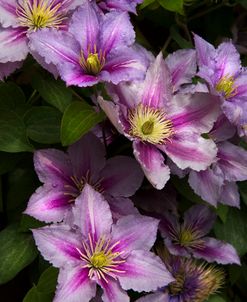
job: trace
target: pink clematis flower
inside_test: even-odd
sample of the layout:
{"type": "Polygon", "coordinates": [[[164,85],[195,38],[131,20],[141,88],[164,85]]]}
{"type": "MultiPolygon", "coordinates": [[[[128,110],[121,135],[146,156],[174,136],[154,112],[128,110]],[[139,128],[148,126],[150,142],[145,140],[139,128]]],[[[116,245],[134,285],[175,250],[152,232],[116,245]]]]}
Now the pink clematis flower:
{"type": "Polygon", "coordinates": [[[154,254],[149,251],[155,241],[158,224],[158,220],[140,215],[131,215],[120,218],[115,225],[113,224],[111,212],[108,204],[100,193],[96,192],[91,186],[86,185],[81,194],[76,200],[74,210],[75,223],[79,228],[75,231],[71,231],[67,226],[55,225],[45,227],[33,230],[34,239],[40,251],[44,258],[60,269],[57,288],[54,302],[89,302],[96,294],[96,285],[99,285],[104,291],[102,298],[103,302],[126,302],[130,301],[128,296],[126,290],[132,289],[136,291],[144,291],[148,292],[168,284],[174,280],[160,259],[154,254]]]}
{"type": "Polygon", "coordinates": [[[134,155],[141,166],[146,176],[153,186],[159,189],[163,188],[170,176],[170,170],[168,166],[164,164],[163,152],[181,169],[190,168],[197,171],[204,170],[214,161],[217,151],[216,146],[211,139],[204,139],[201,134],[210,131],[218,115],[219,107],[215,97],[207,93],[181,94],[172,95],[171,74],[160,53],[154,63],[149,67],[144,82],[136,82],[131,84],[121,83],[117,86],[109,85],[109,93],[115,102],[104,101],[102,97],[98,98],[100,105],[117,129],[133,142],[134,155]]]}
{"type": "Polygon", "coordinates": [[[54,149],[39,150],[34,153],[34,166],[40,180],[44,185],[38,188],[34,194],[30,198],[27,208],[24,213],[46,222],[58,222],[62,220],[70,214],[75,200],[86,184],[90,184],[96,190],[104,194],[110,204],[115,218],[124,215],[137,212],[132,203],[127,197],[132,196],[142,183],[143,177],[143,173],[134,159],[126,156],[116,156],[107,160],[105,158],[105,153],[103,145],[97,137],[89,133],[79,141],[68,148],[68,153],[54,149]]]}

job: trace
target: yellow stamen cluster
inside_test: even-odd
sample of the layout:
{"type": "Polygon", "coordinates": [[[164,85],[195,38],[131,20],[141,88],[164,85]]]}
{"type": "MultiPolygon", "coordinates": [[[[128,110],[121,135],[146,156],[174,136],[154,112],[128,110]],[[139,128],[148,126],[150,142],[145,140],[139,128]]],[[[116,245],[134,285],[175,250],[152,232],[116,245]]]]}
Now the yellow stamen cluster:
{"type": "Polygon", "coordinates": [[[69,190],[63,194],[66,195],[71,196],[71,200],[70,198],[69,203],[73,203],[78,196],[78,191],[81,192],[86,184],[87,184],[91,185],[94,189],[100,193],[102,193],[105,191],[104,190],[101,184],[102,179],[98,179],[97,181],[93,181],[92,179],[89,171],[87,171],[86,175],[80,178],[74,175],[69,178],[73,181],[73,185],[66,184],[64,187],[69,190]],[[77,190],[77,191],[75,190],[76,188],[77,190]]]}
{"type": "Polygon", "coordinates": [[[101,278],[108,283],[106,276],[107,275],[115,279],[116,279],[115,273],[125,273],[125,271],[118,269],[118,266],[126,261],[119,256],[124,252],[113,252],[113,249],[120,243],[118,242],[111,244],[111,239],[105,239],[105,237],[100,238],[94,245],[90,233],[88,237],[88,242],[83,241],[83,245],[84,251],[77,249],[80,255],[80,258],[86,263],[81,267],[85,268],[89,268],[89,272],[88,275],[91,280],[94,277],[101,279],[101,278]]]}
{"type": "Polygon", "coordinates": [[[136,107],[136,108],[129,111],[129,115],[128,117],[131,127],[129,135],[136,137],[145,142],[148,142],[152,144],[163,144],[167,140],[169,140],[174,133],[173,128],[172,122],[168,119],[164,111],[160,109],[148,107],[141,104],[136,107]]]}
{"type": "Polygon", "coordinates": [[[219,93],[220,92],[224,93],[225,99],[230,98],[237,94],[237,90],[234,84],[234,78],[231,76],[223,76],[216,85],[216,89],[219,93]]]}
{"type": "Polygon", "coordinates": [[[62,3],[60,2],[55,3],[56,0],[32,0],[34,1],[28,0],[23,0],[23,2],[19,3],[16,11],[20,25],[27,28],[32,31],[35,31],[41,28],[61,28],[63,21],[67,18],[64,14],[64,12],[58,12],[62,5],[62,3]]]}
{"type": "Polygon", "coordinates": [[[96,75],[100,73],[105,64],[105,54],[101,49],[98,53],[96,45],[94,45],[94,49],[92,53],[91,48],[89,45],[87,56],[86,57],[83,51],[81,51],[80,61],[79,62],[81,66],[87,74],[94,75],[96,75]]]}

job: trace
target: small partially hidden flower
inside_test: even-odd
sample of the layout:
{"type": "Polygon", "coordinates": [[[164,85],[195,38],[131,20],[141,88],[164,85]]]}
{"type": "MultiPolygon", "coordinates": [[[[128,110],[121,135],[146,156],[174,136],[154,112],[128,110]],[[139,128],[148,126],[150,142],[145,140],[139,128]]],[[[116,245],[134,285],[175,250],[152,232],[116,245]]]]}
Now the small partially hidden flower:
{"type": "Polygon", "coordinates": [[[36,192],[31,196],[25,213],[45,222],[57,222],[62,220],[70,213],[75,200],[81,192],[86,184],[90,184],[95,190],[104,194],[111,206],[112,211],[116,216],[129,214],[137,211],[128,197],[134,194],[141,184],[143,178],[143,174],[136,161],[126,156],[116,156],[106,161],[104,147],[100,140],[92,134],[88,133],[79,141],[68,148],[68,154],[56,149],[46,149],[36,151],[34,155],[34,166],[40,180],[44,185],[38,188],[36,192]]]}
{"type": "Polygon", "coordinates": [[[148,295],[136,301],[139,302],[203,302],[211,295],[218,291],[222,287],[224,280],[224,274],[222,270],[212,265],[209,265],[205,263],[198,263],[197,261],[180,257],[169,255],[164,247],[162,248],[158,247],[158,254],[174,277],[175,281],[153,294],[148,295]]]}
{"type": "Polygon", "coordinates": [[[136,13],[136,8],[137,4],[139,4],[143,2],[143,0],[96,0],[99,6],[100,7],[104,10],[113,10],[126,11],[134,13],[136,13]]]}
{"type": "Polygon", "coordinates": [[[165,214],[160,223],[160,227],[161,234],[164,239],[164,243],[171,254],[189,257],[202,258],[209,262],[216,262],[222,264],[227,264],[231,263],[240,264],[240,260],[234,247],[229,244],[211,237],[206,236],[212,228],[216,218],[216,214],[207,207],[202,205],[195,205],[185,212],[182,224],[179,222],[178,218],[169,213],[170,214],[165,214]]]}
{"type": "Polygon", "coordinates": [[[86,185],[81,194],[76,200],[74,210],[74,223],[78,228],[74,230],[69,229],[69,227],[61,225],[53,225],[33,230],[34,239],[40,251],[46,260],[50,261],[55,267],[59,267],[60,271],[58,279],[58,284],[54,302],[82,302],[89,302],[96,294],[96,285],[98,284],[104,291],[102,298],[104,302],[114,302],[119,301],[128,302],[129,298],[125,290],[132,289],[139,292],[155,290],[164,285],[166,285],[175,280],[167,270],[166,267],[158,257],[149,251],[153,244],[156,238],[158,223],[156,219],[139,215],[131,215],[120,218],[115,225],[113,224],[111,212],[108,204],[104,199],[102,195],[96,191],[91,186],[86,185]]]}

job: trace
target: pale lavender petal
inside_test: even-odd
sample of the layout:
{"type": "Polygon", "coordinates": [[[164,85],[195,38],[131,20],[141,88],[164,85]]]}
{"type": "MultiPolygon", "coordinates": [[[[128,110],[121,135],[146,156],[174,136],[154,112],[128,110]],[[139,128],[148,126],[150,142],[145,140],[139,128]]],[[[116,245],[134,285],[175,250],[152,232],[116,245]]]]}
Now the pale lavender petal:
{"type": "Polygon", "coordinates": [[[170,170],[168,166],[164,164],[164,159],[162,155],[157,148],[153,146],[148,144],[145,144],[141,142],[134,142],[133,145],[134,150],[134,154],[137,160],[140,164],[142,168],[145,175],[152,185],[157,189],[161,189],[163,188],[170,177],[170,170]]]}
{"type": "Polygon", "coordinates": [[[177,176],[181,179],[185,177],[190,171],[190,169],[189,168],[185,169],[183,169],[183,170],[178,167],[169,157],[167,160],[167,164],[169,167],[172,175],[176,175],[177,176]]]}
{"type": "Polygon", "coordinates": [[[99,178],[99,172],[102,170],[106,163],[105,156],[105,150],[103,145],[100,140],[94,135],[92,133],[88,133],[82,137],[79,141],[68,147],[68,151],[69,157],[71,161],[73,168],[73,175],[75,175],[79,178],[86,177],[89,173],[91,177],[93,179],[99,178]]]}
{"type": "Polygon", "coordinates": [[[246,114],[247,110],[247,102],[243,102],[243,100],[241,99],[234,98],[230,100],[232,101],[224,101],[221,107],[224,113],[228,119],[231,123],[237,126],[241,126],[246,123],[247,118],[246,114]]]}
{"type": "Polygon", "coordinates": [[[217,58],[216,56],[217,62],[216,67],[218,80],[219,78],[226,76],[234,76],[239,72],[240,72],[241,67],[240,56],[237,50],[234,45],[230,42],[225,42],[220,44],[216,51],[217,53],[217,58]]]}
{"type": "Polygon", "coordinates": [[[15,0],[0,0],[0,24],[4,27],[18,27],[18,21],[16,13],[17,1],[15,0]]]}
{"type": "Polygon", "coordinates": [[[101,30],[100,45],[102,51],[105,51],[106,55],[116,49],[122,47],[129,46],[134,43],[135,33],[132,24],[131,24],[129,15],[125,12],[121,13],[117,12],[110,12],[105,15],[101,30]]]}
{"type": "Polygon", "coordinates": [[[119,121],[119,107],[112,102],[110,101],[105,101],[100,95],[97,100],[101,108],[105,113],[113,125],[118,131],[118,132],[122,134],[123,133],[123,129],[122,126],[119,121]]]}
{"type": "Polygon", "coordinates": [[[97,280],[97,283],[103,288],[104,292],[102,296],[102,301],[105,302],[129,302],[129,297],[127,293],[120,287],[119,282],[112,278],[108,278],[108,282],[105,282],[103,279],[97,280]]]}
{"type": "Polygon", "coordinates": [[[24,63],[20,62],[10,62],[6,63],[0,63],[0,81],[2,81],[11,74],[17,69],[19,69],[22,65],[24,63]]]}
{"type": "Polygon", "coordinates": [[[66,190],[59,188],[55,189],[51,186],[43,186],[38,188],[35,193],[31,197],[28,203],[28,205],[24,213],[34,217],[39,220],[47,222],[47,223],[52,222],[57,222],[62,221],[65,216],[67,211],[71,209],[71,205],[69,202],[70,198],[64,191],[66,190]]]}
{"type": "Polygon", "coordinates": [[[222,241],[209,237],[205,237],[204,240],[204,247],[200,249],[193,249],[193,256],[197,258],[201,258],[204,259],[209,262],[213,262],[215,261],[220,264],[239,264],[240,266],[240,260],[234,247],[231,245],[222,241]]]}
{"type": "Polygon", "coordinates": [[[156,239],[159,220],[150,217],[139,215],[129,215],[119,219],[115,225],[113,225],[112,232],[112,240],[116,242],[120,242],[116,249],[120,251],[124,251],[124,257],[126,257],[131,251],[139,249],[145,250],[149,251],[153,245],[156,239]]]}
{"type": "Polygon", "coordinates": [[[216,207],[218,202],[219,202],[222,191],[222,187],[224,182],[224,178],[214,173],[213,169],[208,168],[207,170],[198,172],[191,171],[189,175],[189,180],[188,180],[191,187],[197,195],[198,195],[204,200],[216,207]]]}
{"type": "Polygon", "coordinates": [[[220,203],[235,207],[240,208],[240,198],[237,184],[234,182],[225,182],[225,183],[222,189],[222,193],[220,199],[220,203]]]}
{"type": "Polygon", "coordinates": [[[194,33],[194,37],[195,47],[197,52],[197,56],[199,68],[204,65],[209,67],[213,69],[215,68],[215,61],[216,51],[214,47],[209,43],[203,39],[199,36],[195,34],[194,33]]]}
{"type": "Polygon", "coordinates": [[[59,75],[59,72],[55,64],[51,63],[47,64],[44,58],[37,53],[37,52],[30,50],[30,52],[35,60],[45,69],[51,73],[52,73],[55,79],[57,79],[59,75]]]}
{"type": "Polygon", "coordinates": [[[83,268],[79,265],[75,267],[66,266],[66,268],[60,270],[58,278],[58,283],[55,297],[53,302],[77,302],[88,301],[96,295],[96,283],[88,278],[88,270],[83,268]]]}
{"type": "Polygon", "coordinates": [[[171,302],[169,297],[167,293],[161,291],[159,292],[158,292],[151,294],[145,296],[135,301],[138,302],[171,302]]]}
{"type": "Polygon", "coordinates": [[[143,87],[142,104],[147,106],[156,108],[160,107],[162,108],[170,102],[171,98],[171,78],[169,70],[162,56],[161,52],[156,58],[154,62],[150,66],[147,72],[143,87]]]}
{"type": "Polygon", "coordinates": [[[49,64],[51,63],[57,65],[61,65],[65,63],[69,63],[72,65],[79,66],[80,46],[78,42],[76,41],[74,37],[67,32],[63,31],[59,31],[55,29],[48,29],[46,28],[39,31],[33,32],[29,35],[29,40],[30,38],[29,45],[31,50],[38,53],[40,56],[44,58],[46,63],[49,64]]]}
{"type": "Polygon", "coordinates": [[[228,142],[223,142],[219,144],[218,145],[218,149],[219,149],[217,157],[219,158],[217,165],[223,173],[226,180],[231,181],[242,181],[247,179],[247,151],[240,147],[232,144],[228,142]]]}
{"type": "Polygon", "coordinates": [[[168,56],[165,60],[166,63],[171,73],[173,89],[174,91],[178,90],[180,85],[192,82],[192,78],[196,75],[196,71],[197,67],[196,62],[196,51],[192,49],[182,49],[184,50],[179,50],[169,55],[168,56]]]}
{"type": "Polygon", "coordinates": [[[79,253],[76,248],[80,249],[82,244],[78,236],[73,232],[71,230],[69,226],[58,224],[60,225],[54,225],[32,230],[36,245],[44,258],[45,259],[50,262],[56,267],[63,267],[67,265],[77,265],[81,262],[79,253]]]}
{"type": "Polygon", "coordinates": [[[128,197],[133,195],[140,186],[143,180],[143,173],[140,167],[137,162],[133,159],[129,157],[125,156],[118,156],[111,158],[107,161],[106,165],[100,174],[100,178],[102,178],[102,183],[101,181],[102,186],[107,193],[113,196],[121,196],[128,197]]]}
{"type": "Polygon", "coordinates": [[[134,13],[136,13],[136,5],[143,2],[143,0],[109,0],[105,0],[106,4],[106,6],[110,9],[116,9],[124,11],[128,11],[134,13]]]}
{"type": "Polygon", "coordinates": [[[168,117],[172,122],[174,127],[175,134],[179,131],[192,131],[200,134],[202,133],[206,133],[211,130],[219,114],[220,110],[220,105],[218,97],[212,95],[208,93],[196,93],[192,95],[190,94],[178,94],[172,98],[171,106],[169,106],[168,117]]]}
{"type": "Polygon", "coordinates": [[[212,228],[217,217],[216,213],[209,208],[209,207],[202,205],[195,205],[185,212],[184,217],[184,223],[185,229],[190,227],[191,229],[196,230],[200,233],[201,237],[207,234],[212,228]]]}
{"type": "Polygon", "coordinates": [[[99,75],[99,77],[102,81],[111,82],[114,84],[118,84],[120,82],[125,81],[136,80],[140,80],[144,79],[146,68],[146,62],[141,60],[143,59],[132,49],[126,47],[122,47],[121,49],[114,52],[110,54],[105,65],[99,75]]]}
{"type": "Polygon", "coordinates": [[[139,292],[144,291],[148,292],[159,288],[167,285],[175,279],[172,276],[168,271],[166,267],[161,260],[161,259],[154,254],[150,252],[141,250],[134,250],[129,256],[126,260],[126,262],[120,265],[121,269],[125,270],[125,274],[118,274],[118,278],[122,287],[127,290],[132,289],[139,292]]]}
{"type": "Polygon", "coordinates": [[[71,22],[69,26],[69,32],[73,35],[80,45],[85,55],[87,55],[89,48],[93,53],[94,47],[98,48],[98,44],[100,28],[100,16],[97,12],[95,8],[94,3],[90,3],[87,1],[72,15],[71,22]]]}
{"type": "Polygon", "coordinates": [[[218,118],[214,125],[213,129],[210,132],[210,136],[215,142],[219,142],[224,141],[234,136],[236,129],[229,121],[225,116],[224,114],[221,114],[218,118]]]}
{"type": "Polygon", "coordinates": [[[0,63],[12,62],[21,61],[25,59],[29,51],[28,49],[26,33],[22,28],[2,28],[0,27],[0,63]]]}
{"type": "Polygon", "coordinates": [[[212,164],[216,160],[217,148],[214,142],[210,139],[205,139],[198,135],[191,132],[183,132],[185,133],[180,133],[174,136],[170,142],[169,141],[164,145],[157,146],[168,155],[177,166],[181,169],[191,168],[192,170],[199,171],[204,170],[212,164]]]}
{"type": "Polygon", "coordinates": [[[246,82],[247,78],[247,70],[245,67],[245,69],[240,72],[240,73],[234,81],[234,85],[237,89],[237,91],[236,95],[232,96],[233,97],[228,99],[231,100],[235,98],[235,97],[240,98],[245,102],[246,102],[247,92],[246,82]]]}
{"type": "Polygon", "coordinates": [[[108,202],[112,213],[113,221],[115,222],[121,218],[121,217],[129,215],[134,215],[139,214],[139,211],[135,207],[133,203],[129,198],[121,197],[115,197],[107,196],[106,198],[108,202]]]}
{"type": "Polygon", "coordinates": [[[59,185],[64,186],[62,185],[66,184],[71,181],[70,177],[73,175],[71,166],[71,162],[68,155],[62,151],[54,149],[42,149],[44,150],[39,150],[34,153],[34,164],[35,170],[38,175],[40,181],[44,183],[48,183],[54,186],[54,188],[59,185]]]}
{"type": "Polygon", "coordinates": [[[80,194],[75,201],[75,208],[74,206],[73,211],[75,218],[75,225],[79,226],[81,230],[84,237],[88,239],[88,234],[91,234],[93,240],[97,241],[101,236],[105,235],[107,236],[110,232],[113,223],[112,218],[111,212],[108,204],[101,194],[94,190],[90,185],[86,184],[83,190],[80,194]]]}

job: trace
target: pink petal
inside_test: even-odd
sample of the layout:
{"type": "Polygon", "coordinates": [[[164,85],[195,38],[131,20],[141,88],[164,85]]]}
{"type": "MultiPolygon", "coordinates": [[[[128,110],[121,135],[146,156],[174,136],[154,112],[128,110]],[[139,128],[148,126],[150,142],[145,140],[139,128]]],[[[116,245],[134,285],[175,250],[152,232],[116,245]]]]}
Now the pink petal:
{"type": "Polygon", "coordinates": [[[18,27],[19,24],[16,13],[17,3],[17,1],[15,0],[0,0],[0,23],[2,26],[2,27],[6,28],[11,26],[12,27],[18,27]]]}
{"type": "Polygon", "coordinates": [[[235,207],[240,208],[240,196],[238,191],[238,187],[236,183],[234,182],[227,182],[227,180],[224,184],[221,195],[220,202],[221,203],[226,205],[235,207]]]}
{"type": "Polygon", "coordinates": [[[110,278],[108,278],[108,283],[106,283],[103,279],[97,280],[97,283],[103,288],[104,292],[102,296],[102,301],[105,302],[129,302],[129,297],[125,291],[120,287],[119,282],[114,279],[110,278]]]}

